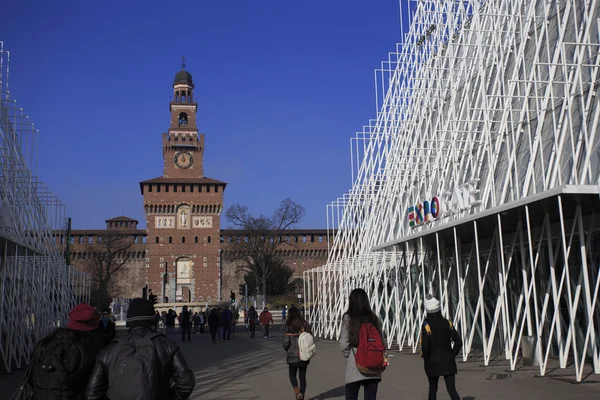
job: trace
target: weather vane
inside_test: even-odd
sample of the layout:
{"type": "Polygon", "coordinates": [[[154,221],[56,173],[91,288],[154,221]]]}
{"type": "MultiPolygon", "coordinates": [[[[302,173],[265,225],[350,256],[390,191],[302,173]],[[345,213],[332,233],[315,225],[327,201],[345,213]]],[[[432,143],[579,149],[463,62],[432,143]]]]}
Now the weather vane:
{"type": "Polygon", "coordinates": [[[182,69],[185,69],[185,63],[186,59],[184,55],[181,57],[182,63],[182,69]]]}

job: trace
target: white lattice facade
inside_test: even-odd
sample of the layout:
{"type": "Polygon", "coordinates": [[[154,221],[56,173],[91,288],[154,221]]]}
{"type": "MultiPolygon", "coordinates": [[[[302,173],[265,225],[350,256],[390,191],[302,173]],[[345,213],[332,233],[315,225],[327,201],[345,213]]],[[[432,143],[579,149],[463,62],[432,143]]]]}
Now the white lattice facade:
{"type": "Polygon", "coordinates": [[[441,300],[443,313],[452,320],[464,338],[463,359],[481,352],[487,365],[493,355],[503,354],[514,369],[519,361],[522,337],[533,337],[541,374],[545,375],[550,360],[557,359],[562,369],[572,362],[577,381],[582,379],[585,364],[600,374],[600,305],[597,300],[600,283],[600,200],[599,196],[600,140],[598,92],[600,83],[600,1],[492,0],[488,1],[411,1],[412,13],[404,40],[377,72],[379,115],[352,140],[353,188],[328,207],[328,226],[337,231],[327,264],[305,273],[305,294],[318,335],[328,338],[338,338],[349,291],[358,286],[367,290],[381,318],[388,345],[418,351],[418,338],[425,313],[422,301],[429,292],[441,300]]]}
{"type": "Polygon", "coordinates": [[[0,349],[0,367],[10,372],[13,367],[22,367],[29,359],[35,343],[57,326],[65,326],[69,311],[76,303],[89,301],[89,282],[88,276],[65,264],[62,249],[58,248],[53,232],[58,234],[66,228],[65,206],[37,179],[37,131],[22,110],[11,97],[8,86],[9,54],[0,42],[0,349]]]}

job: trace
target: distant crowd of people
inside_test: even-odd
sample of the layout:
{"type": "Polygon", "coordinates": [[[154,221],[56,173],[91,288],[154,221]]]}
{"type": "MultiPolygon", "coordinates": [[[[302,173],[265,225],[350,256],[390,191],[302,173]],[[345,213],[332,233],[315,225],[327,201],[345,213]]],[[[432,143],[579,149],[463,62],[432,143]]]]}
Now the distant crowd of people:
{"type": "MultiPolygon", "coordinates": [[[[164,328],[164,333],[168,336],[173,335],[177,324],[181,330],[182,341],[191,341],[191,335],[192,329],[195,334],[203,334],[209,332],[212,339],[212,343],[216,344],[219,339],[225,342],[229,342],[236,334],[237,326],[240,319],[240,313],[237,308],[226,305],[222,307],[216,307],[202,311],[193,313],[184,305],[179,315],[172,309],[164,311],[160,314],[156,311],[156,316],[157,326],[164,328]]],[[[269,337],[270,326],[274,324],[273,317],[266,307],[263,310],[259,315],[253,305],[247,310],[242,310],[245,329],[250,332],[250,337],[255,338],[256,329],[259,325],[266,339],[269,337]]]]}
{"type": "MultiPolygon", "coordinates": [[[[116,340],[116,327],[108,310],[98,313],[95,307],[82,303],[69,311],[69,321],[66,328],[59,328],[36,344],[22,385],[14,398],[21,399],[112,400],[127,399],[141,400],[189,398],[195,386],[195,377],[177,345],[168,338],[174,331],[177,321],[181,330],[181,342],[191,341],[191,330],[200,335],[208,330],[213,344],[219,339],[228,343],[235,335],[240,313],[228,305],[194,313],[185,305],[179,315],[172,309],[160,314],[149,300],[138,298],[130,302],[126,317],[127,335],[116,340]],[[160,334],[159,326],[164,326],[164,334],[160,334]]],[[[345,375],[345,399],[356,400],[362,387],[365,400],[376,400],[379,383],[388,363],[379,317],[372,311],[367,293],[362,289],[355,289],[350,293],[347,310],[343,315],[339,343],[346,362],[345,375]]],[[[427,313],[421,329],[421,347],[425,371],[429,381],[429,400],[436,400],[439,378],[443,377],[451,400],[460,399],[455,386],[456,365],[455,358],[462,346],[462,340],[450,321],[442,317],[440,302],[429,294],[423,303],[427,313]]],[[[290,381],[296,400],[304,400],[307,388],[306,374],[309,364],[317,349],[312,334],[312,328],[299,308],[294,306],[282,309],[283,341],[290,381]]],[[[269,329],[274,323],[272,315],[266,307],[259,314],[254,307],[242,310],[244,325],[253,340],[259,325],[265,338],[269,337],[269,329]]]]}

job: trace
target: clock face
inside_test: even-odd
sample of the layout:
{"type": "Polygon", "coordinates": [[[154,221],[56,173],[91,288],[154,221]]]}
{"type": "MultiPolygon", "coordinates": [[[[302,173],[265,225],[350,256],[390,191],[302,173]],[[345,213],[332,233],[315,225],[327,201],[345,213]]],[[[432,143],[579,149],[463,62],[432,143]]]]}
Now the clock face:
{"type": "Polygon", "coordinates": [[[185,169],[190,168],[193,164],[193,156],[188,152],[180,152],[176,154],[175,159],[175,163],[178,168],[185,169]]]}

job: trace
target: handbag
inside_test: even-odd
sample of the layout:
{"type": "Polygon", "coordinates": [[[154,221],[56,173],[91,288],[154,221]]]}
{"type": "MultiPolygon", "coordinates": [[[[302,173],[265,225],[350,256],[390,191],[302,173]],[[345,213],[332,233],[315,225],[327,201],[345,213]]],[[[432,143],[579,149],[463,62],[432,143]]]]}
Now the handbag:
{"type": "Polygon", "coordinates": [[[11,400],[34,400],[34,391],[28,381],[31,374],[33,370],[33,366],[34,362],[33,363],[33,359],[28,366],[23,379],[20,386],[10,399],[11,400]]]}

